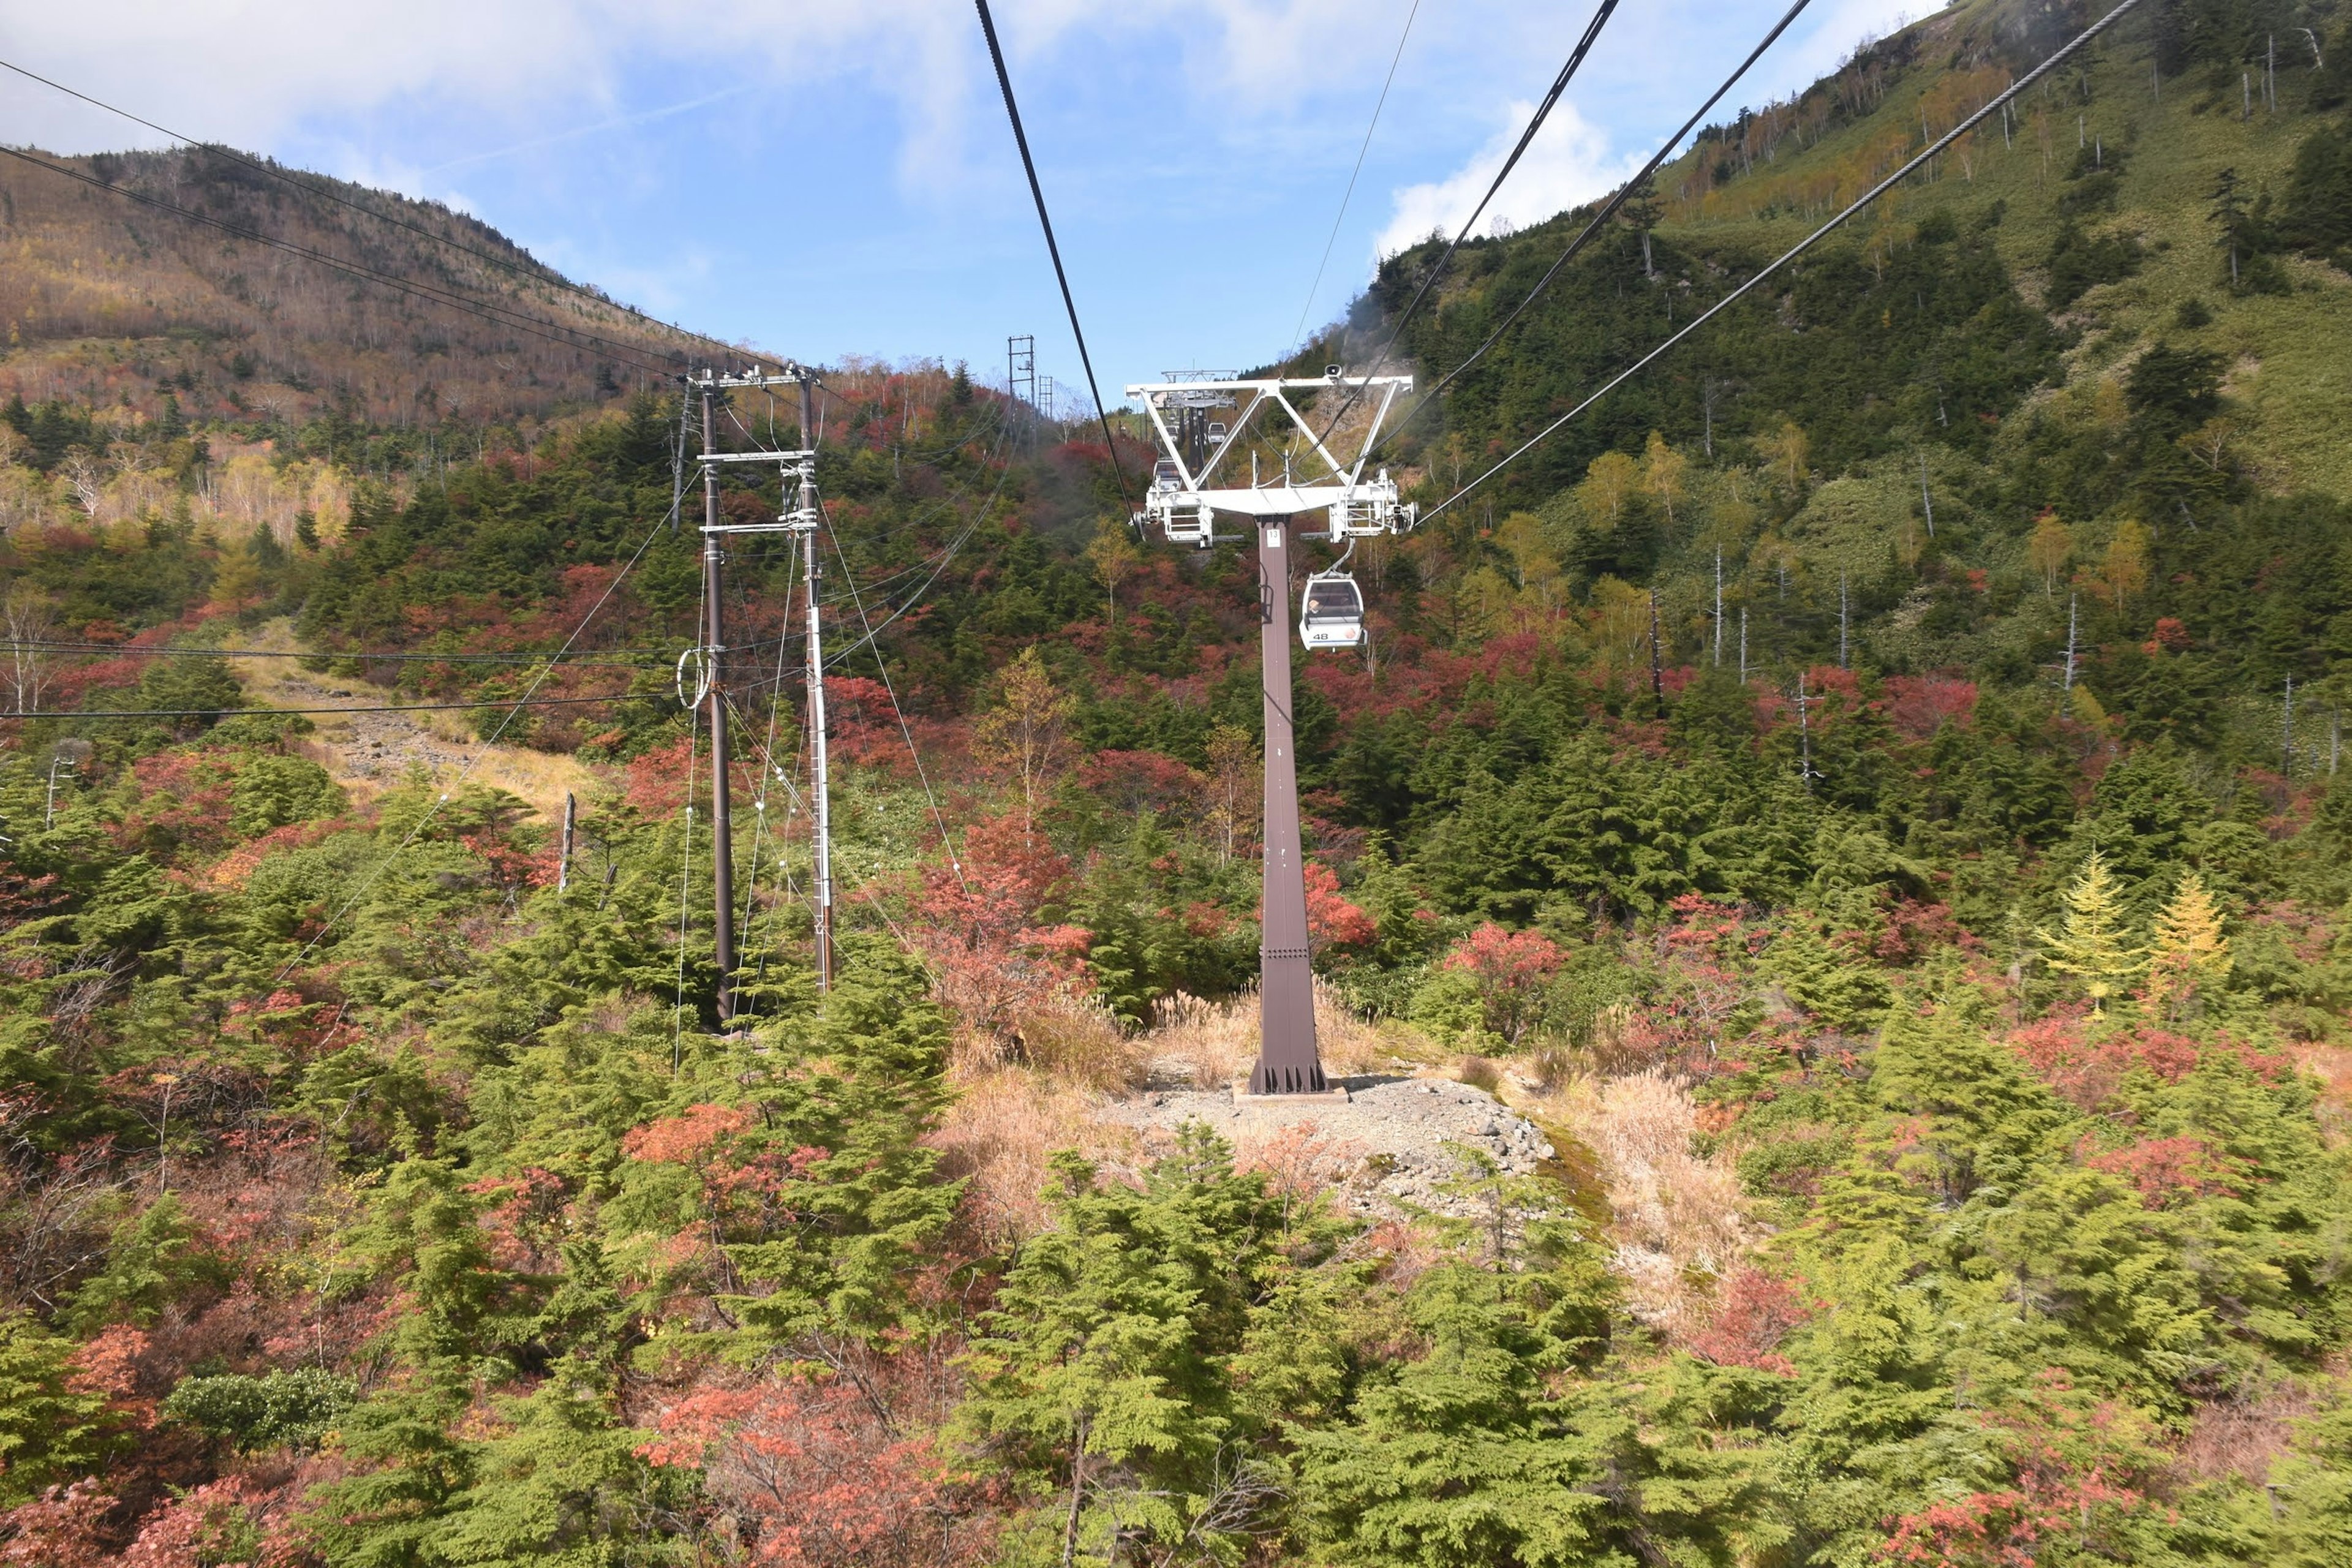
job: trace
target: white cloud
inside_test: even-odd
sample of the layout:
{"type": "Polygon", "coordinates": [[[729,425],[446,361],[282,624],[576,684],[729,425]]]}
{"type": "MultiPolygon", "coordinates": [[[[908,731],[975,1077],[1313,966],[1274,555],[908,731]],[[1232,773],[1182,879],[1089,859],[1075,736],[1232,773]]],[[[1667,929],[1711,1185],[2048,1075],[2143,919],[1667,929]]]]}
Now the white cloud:
{"type": "MultiPolygon", "coordinates": [[[[1492,235],[1537,223],[1613,188],[1643,163],[1643,153],[1612,153],[1608,132],[1586,121],[1571,101],[1564,98],[1557,104],[1510,176],[1481,216],[1475,234],[1492,235]]],[[[1450,238],[1474,209],[1534,113],[1534,103],[1509,103],[1505,126],[1461,170],[1441,181],[1406,186],[1392,193],[1392,215],[1376,239],[1376,252],[1383,257],[1414,245],[1440,229],[1450,238]]]]}
{"type": "MultiPolygon", "coordinates": [[[[938,153],[936,140],[961,117],[975,31],[969,13],[929,0],[795,0],[783,6],[740,0],[691,5],[673,0],[117,0],[101,28],[73,5],[16,4],[0,23],[0,56],[190,135],[266,151],[307,119],[338,120],[398,106],[444,109],[523,142],[554,112],[626,116],[623,80],[635,67],[661,60],[727,72],[716,92],[749,69],[779,95],[814,79],[856,75],[900,102],[908,155],[919,163],[938,153]]],[[[70,153],[158,142],[155,135],[21,79],[0,96],[0,138],[70,153]]]]}

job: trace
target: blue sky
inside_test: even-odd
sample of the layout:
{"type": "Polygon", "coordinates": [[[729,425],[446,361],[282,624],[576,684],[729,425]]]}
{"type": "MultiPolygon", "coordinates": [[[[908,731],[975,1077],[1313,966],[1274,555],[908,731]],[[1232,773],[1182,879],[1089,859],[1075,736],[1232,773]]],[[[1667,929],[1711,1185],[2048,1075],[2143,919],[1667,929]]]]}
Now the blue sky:
{"type": "MultiPolygon", "coordinates": [[[[971,7],[956,0],[117,0],[92,7],[0,0],[0,57],[191,133],[466,208],[576,277],[695,329],[816,362],[935,355],[1001,382],[1007,333],[1034,332],[1040,372],[1076,387],[1078,366],[971,7]]],[[[1463,215],[1590,17],[1590,3],[1423,0],[1321,289],[1308,289],[1412,0],[998,0],[994,7],[1106,397],[1164,370],[1263,363],[1340,311],[1378,254],[1463,215]]],[[[1789,0],[1627,0],[1496,206],[1503,221],[1531,222],[1606,188],[1672,129],[1783,10],[1789,0]]],[[[1739,95],[1750,103],[1802,84],[1932,0],[1817,0],[1739,95]]],[[[69,152],[160,144],[155,136],[14,79],[0,89],[0,139],[69,152]]]]}

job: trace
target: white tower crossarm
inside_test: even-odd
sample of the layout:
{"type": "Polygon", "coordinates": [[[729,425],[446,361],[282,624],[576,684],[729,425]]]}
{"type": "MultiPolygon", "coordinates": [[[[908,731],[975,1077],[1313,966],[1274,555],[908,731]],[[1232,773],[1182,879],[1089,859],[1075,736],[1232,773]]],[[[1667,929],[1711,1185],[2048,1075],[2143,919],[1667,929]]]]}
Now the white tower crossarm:
{"type": "Polygon", "coordinates": [[[1127,387],[1128,395],[1143,406],[1163,454],[1145,499],[1145,514],[1176,539],[1206,544],[1206,518],[1216,510],[1264,518],[1328,510],[1334,538],[1390,532],[1412,526],[1413,509],[1399,501],[1397,486],[1382,469],[1369,481],[1362,471],[1397,396],[1413,385],[1410,374],[1347,377],[1336,372],[1320,378],[1175,380],[1127,387]],[[1279,483],[1218,484],[1225,459],[1239,447],[1256,416],[1269,405],[1280,409],[1325,471],[1303,482],[1286,465],[1279,483]],[[1344,457],[1313,430],[1291,397],[1294,393],[1343,386],[1375,395],[1367,424],[1352,456],[1344,457]],[[1231,426],[1195,470],[1170,415],[1210,407],[1236,408],[1231,426]]]}

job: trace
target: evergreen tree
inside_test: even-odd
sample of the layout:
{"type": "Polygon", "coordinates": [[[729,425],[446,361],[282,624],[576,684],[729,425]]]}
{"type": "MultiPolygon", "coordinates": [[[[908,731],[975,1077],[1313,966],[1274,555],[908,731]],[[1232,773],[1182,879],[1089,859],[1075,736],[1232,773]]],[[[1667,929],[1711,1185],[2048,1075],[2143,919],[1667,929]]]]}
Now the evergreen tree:
{"type": "Polygon", "coordinates": [[[2045,946],[2044,960],[2054,970],[2075,978],[2093,1003],[2095,1016],[2104,1015],[2106,1000],[2147,967],[2145,950],[2126,945],[2121,890],[2099,850],[2094,849],[2063,896],[2065,913],[2060,935],[2037,926],[2034,934],[2045,946]]]}
{"type": "Polygon", "coordinates": [[[2225,981],[2233,964],[2219,911],[2200,876],[2192,871],[2183,878],[2173,898],[2159,913],[2155,925],[2148,968],[2150,1005],[2165,1016],[2173,1016],[2204,989],[2225,981]]]}

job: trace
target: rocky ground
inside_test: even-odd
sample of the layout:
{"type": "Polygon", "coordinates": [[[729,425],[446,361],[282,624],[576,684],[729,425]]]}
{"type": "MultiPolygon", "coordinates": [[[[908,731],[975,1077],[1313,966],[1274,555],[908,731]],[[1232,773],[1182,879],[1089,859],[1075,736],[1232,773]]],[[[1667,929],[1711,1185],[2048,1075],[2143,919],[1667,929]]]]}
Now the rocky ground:
{"type": "MultiPolygon", "coordinates": [[[[277,658],[232,658],[232,664],[253,700],[260,704],[300,710],[351,709],[349,713],[312,712],[316,731],[301,748],[362,801],[404,783],[418,769],[445,786],[462,776],[473,784],[505,789],[530,802],[551,822],[560,815],[565,793],[587,794],[593,782],[587,770],[572,758],[507,744],[486,747],[463,734],[474,713],[429,714],[424,711],[365,711],[370,708],[420,700],[350,678],[314,674],[293,660],[277,658]]],[[[299,647],[286,620],[267,623],[247,646],[256,650],[288,651],[299,647]]]]}
{"type": "Polygon", "coordinates": [[[1149,1147],[1165,1142],[1184,1121],[1202,1121],[1234,1145],[1241,1158],[1267,1165],[1279,1174],[1333,1188],[1337,1204],[1345,1212],[1373,1217],[1399,1216],[1418,1210],[1470,1219],[1483,1212],[1472,1197],[1440,1190],[1469,1172],[1459,1148],[1482,1152],[1507,1175],[1529,1175],[1555,1152],[1539,1129],[1475,1086],[1438,1079],[1367,1078],[1349,1080],[1349,1097],[1253,1100],[1222,1089],[1156,1089],[1106,1107],[1106,1117],[1140,1130],[1149,1147]]]}

